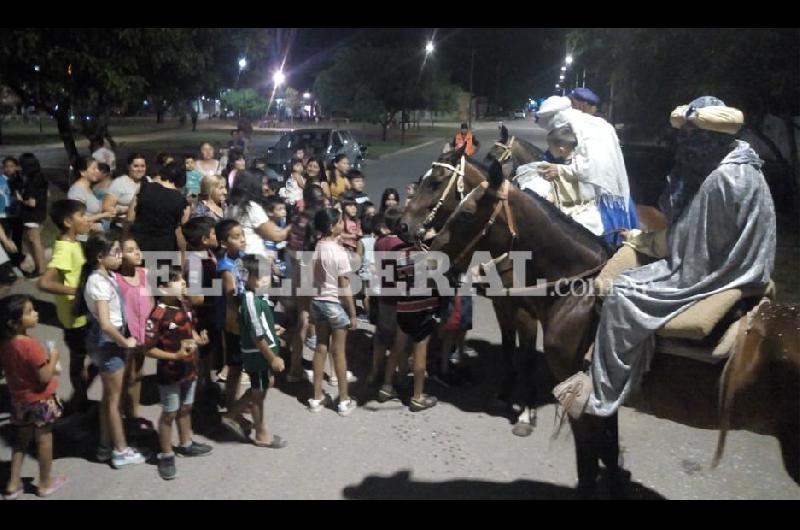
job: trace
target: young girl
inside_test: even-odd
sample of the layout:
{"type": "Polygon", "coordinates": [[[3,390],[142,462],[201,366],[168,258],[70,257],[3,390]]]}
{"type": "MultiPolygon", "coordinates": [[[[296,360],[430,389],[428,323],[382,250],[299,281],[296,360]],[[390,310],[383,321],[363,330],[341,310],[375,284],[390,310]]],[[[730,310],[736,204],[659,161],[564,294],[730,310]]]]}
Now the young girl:
{"type": "Polygon", "coordinates": [[[406,194],[407,196],[405,201],[404,206],[407,206],[413,198],[417,190],[418,185],[416,182],[412,182],[407,185],[406,190],[406,194]]]}
{"type": "MultiPolygon", "coordinates": [[[[136,241],[130,236],[122,237],[122,262],[119,269],[115,274],[123,300],[128,330],[132,338],[136,340],[137,346],[143,347],[146,342],[146,322],[155,304],[147,282],[146,270],[142,266],[142,254],[136,241]]],[[[146,419],[139,417],[139,405],[144,358],[143,351],[138,349],[129,355],[126,360],[123,384],[122,408],[128,421],[140,429],[151,428],[152,424],[146,419]]]]}
{"type": "Polygon", "coordinates": [[[114,469],[133,464],[141,464],[146,460],[139,452],[128,446],[123,429],[119,405],[122,389],[125,361],[128,351],[138,343],[134,337],[126,337],[127,330],[123,301],[119,286],[113,272],[120,268],[122,254],[119,242],[104,234],[93,234],[85,245],[86,262],[83,267],[78,291],[84,294],[76,298],[75,314],[89,314],[90,326],[87,338],[87,349],[92,361],[99,369],[103,386],[100,416],[100,445],[97,452],[97,459],[102,462],[110,460],[114,469]]]}
{"type": "Polygon", "coordinates": [[[392,188],[386,188],[383,193],[380,204],[379,211],[382,215],[387,209],[399,206],[399,193],[396,189],[392,188]]]}
{"type": "Polygon", "coordinates": [[[41,232],[47,216],[48,188],[47,180],[41,170],[40,163],[33,153],[23,153],[20,157],[20,165],[24,181],[24,187],[22,193],[22,204],[21,219],[24,226],[25,239],[32,250],[35,266],[34,272],[24,274],[28,278],[34,278],[40,276],[46,269],[46,263],[44,249],[41,237],[41,232]]]}
{"type": "Polygon", "coordinates": [[[244,155],[236,151],[232,151],[230,155],[228,164],[226,168],[223,172],[223,175],[226,179],[228,189],[232,189],[235,185],[235,182],[238,174],[242,172],[246,169],[246,161],[244,155]]]}
{"type": "Polygon", "coordinates": [[[294,159],[291,163],[291,170],[286,179],[285,187],[281,189],[279,195],[290,205],[295,205],[298,201],[302,200],[304,187],[306,182],[303,174],[304,170],[303,161],[299,159],[294,159]]]}
{"type": "Polygon", "coordinates": [[[349,172],[351,168],[351,164],[346,155],[342,153],[336,156],[333,160],[333,172],[329,182],[330,197],[333,199],[339,199],[343,193],[350,189],[350,183],[346,176],[349,172]]]}
{"type": "Polygon", "coordinates": [[[314,287],[319,293],[311,302],[311,319],[316,323],[317,343],[313,362],[314,382],[314,395],[308,402],[310,412],[318,412],[325,407],[328,397],[322,395],[322,384],[325,361],[328,353],[328,345],[330,340],[339,389],[338,413],[342,416],[349,415],[356,407],[355,401],[349,398],[346,356],[345,348],[348,329],[355,330],[357,326],[355,306],[352,295],[349,290],[349,279],[345,276],[351,269],[347,254],[336,241],[343,228],[341,213],[334,209],[323,209],[316,213],[314,219],[314,229],[321,238],[314,249],[313,265],[314,287]],[[345,292],[339,297],[339,289],[345,292]]]}
{"type": "Polygon", "coordinates": [[[351,198],[346,196],[341,200],[343,216],[343,230],[340,236],[340,243],[346,250],[363,255],[363,246],[359,243],[363,233],[360,220],[358,216],[358,204],[351,198]]]}
{"type": "Polygon", "coordinates": [[[57,367],[60,355],[52,346],[47,353],[40,343],[28,336],[28,331],[38,324],[38,314],[33,307],[33,298],[28,295],[16,294],[3,299],[0,303],[0,357],[11,396],[11,423],[16,426],[16,442],[11,463],[10,476],[3,495],[4,500],[17,499],[24,491],[21,479],[21,468],[25,454],[32,439],[36,440],[40,475],[37,494],[42,498],[51,495],[67,482],[67,478],[62,476],[51,477],[53,449],[52,425],[61,414],[61,407],[56,398],[56,390],[58,386],[57,367]]]}

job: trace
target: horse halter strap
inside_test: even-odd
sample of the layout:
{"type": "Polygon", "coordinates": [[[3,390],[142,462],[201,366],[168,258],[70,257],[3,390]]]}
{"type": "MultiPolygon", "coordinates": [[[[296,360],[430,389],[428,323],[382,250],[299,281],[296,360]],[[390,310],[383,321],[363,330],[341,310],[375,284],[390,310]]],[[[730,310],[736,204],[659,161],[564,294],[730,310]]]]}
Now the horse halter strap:
{"type": "Polygon", "coordinates": [[[501,211],[505,211],[508,226],[511,236],[509,247],[510,252],[517,237],[516,225],[514,219],[508,200],[509,181],[504,180],[502,187],[497,193],[497,202],[489,219],[484,227],[467,245],[459,254],[452,263],[451,266],[461,262],[486,235],[496,220],[501,211]]]}
{"type": "Polygon", "coordinates": [[[448,184],[434,207],[428,215],[423,223],[423,227],[429,227],[437,213],[454,184],[460,197],[463,198],[464,186],[465,162],[465,156],[462,155],[458,168],[449,164],[438,162],[433,162],[432,167],[442,167],[452,172],[448,184]]]}
{"type": "Polygon", "coordinates": [[[495,145],[502,148],[504,151],[497,159],[498,162],[502,163],[511,158],[512,154],[512,148],[515,141],[515,136],[512,136],[507,145],[500,142],[495,142],[495,145]]]}

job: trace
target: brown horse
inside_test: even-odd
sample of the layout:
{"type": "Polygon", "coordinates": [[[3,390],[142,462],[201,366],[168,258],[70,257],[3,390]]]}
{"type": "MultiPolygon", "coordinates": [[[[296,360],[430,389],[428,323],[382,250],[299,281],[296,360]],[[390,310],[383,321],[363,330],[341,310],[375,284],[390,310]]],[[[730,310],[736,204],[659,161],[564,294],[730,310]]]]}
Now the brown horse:
{"type": "Polygon", "coordinates": [[[484,160],[487,165],[496,160],[502,164],[504,174],[506,178],[512,177],[519,166],[544,159],[544,152],[540,149],[526,140],[513,136],[509,138],[507,129],[502,127],[500,140],[494,144],[488,152],[484,160]]]}
{"type": "MultiPolygon", "coordinates": [[[[558,295],[548,288],[558,284],[574,284],[597,273],[608,258],[608,251],[603,242],[541,198],[529,196],[506,184],[499,163],[491,167],[489,181],[480,185],[463,200],[432,243],[431,250],[443,251],[456,260],[450,264],[455,272],[464,271],[466,254],[480,248],[487,248],[493,256],[500,256],[511,248],[532,251],[534,258],[525,268],[527,280],[545,279],[548,283],[547,295],[523,296],[518,304],[540,318],[543,327],[545,356],[556,379],[563,380],[582,369],[584,356],[593,341],[598,320],[593,291],[565,290],[569,294],[558,295]]],[[[791,478],[799,483],[800,430],[798,426],[800,359],[765,351],[748,356],[728,359],[729,381],[741,380],[744,370],[738,365],[744,362],[756,368],[757,375],[745,384],[735,385],[736,403],[726,398],[725,427],[745,429],[778,437],[782,449],[784,465],[791,478]]],[[[700,428],[720,427],[717,393],[723,367],[672,355],[656,354],[637,396],[629,404],[657,416],[700,428]]],[[[607,418],[584,415],[578,420],[570,420],[576,447],[580,494],[593,494],[599,469],[598,457],[609,471],[613,490],[620,494],[624,474],[618,464],[618,425],[616,414],[607,418]]],[[[511,282],[506,274],[503,282],[511,282]]]]}
{"type": "MultiPolygon", "coordinates": [[[[442,154],[434,164],[429,175],[421,177],[417,191],[405,210],[401,223],[400,236],[410,242],[424,244],[426,237],[430,239],[443,225],[465,195],[486,179],[487,169],[474,159],[464,156],[464,148],[442,154]]],[[[530,413],[527,407],[533,407],[538,399],[534,386],[523,381],[518,386],[517,375],[525,376],[527,370],[515,370],[515,355],[518,332],[521,352],[534,351],[536,342],[537,325],[527,312],[517,310],[512,300],[506,297],[490,297],[500,327],[503,358],[503,379],[497,400],[510,404],[515,403],[515,393],[518,387],[525,392],[522,404],[525,410],[513,432],[521,436],[530,435],[535,418],[535,407],[530,413]]]]}

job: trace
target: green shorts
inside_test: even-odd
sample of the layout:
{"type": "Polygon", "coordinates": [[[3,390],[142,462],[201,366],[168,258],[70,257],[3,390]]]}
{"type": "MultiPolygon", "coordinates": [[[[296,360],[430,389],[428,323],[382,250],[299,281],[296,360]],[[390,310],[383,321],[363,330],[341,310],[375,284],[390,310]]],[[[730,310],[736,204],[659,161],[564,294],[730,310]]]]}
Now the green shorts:
{"type": "Polygon", "coordinates": [[[266,370],[252,371],[246,371],[246,372],[250,379],[251,383],[250,390],[261,391],[267,391],[269,387],[270,383],[270,378],[272,374],[271,370],[267,369],[266,370]]]}

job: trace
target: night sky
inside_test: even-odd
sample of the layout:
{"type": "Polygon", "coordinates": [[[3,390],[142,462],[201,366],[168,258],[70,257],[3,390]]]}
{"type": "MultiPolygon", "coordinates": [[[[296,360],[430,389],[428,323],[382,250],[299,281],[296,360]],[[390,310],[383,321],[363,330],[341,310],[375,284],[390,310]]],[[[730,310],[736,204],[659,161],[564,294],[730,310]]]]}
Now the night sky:
{"type": "Polygon", "coordinates": [[[509,105],[529,96],[540,97],[551,95],[564,56],[566,29],[548,28],[294,28],[266,29],[272,37],[270,41],[270,62],[278,62],[287,46],[289,51],[286,69],[290,79],[289,84],[300,90],[310,89],[317,73],[326,67],[338,47],[361,43],[384,44],[403,44],[423,50],[426,42],[433,36],[436,47],[432,64],[442,64],[451,72],[453,81],[466,90],[469,86],[471,49],[475,49],[474,79],[474,93],[509,105]]]}

